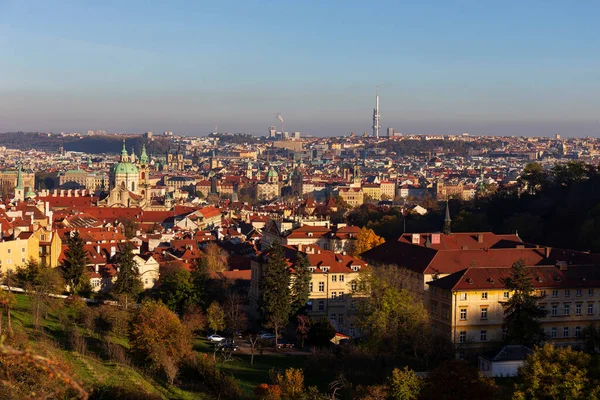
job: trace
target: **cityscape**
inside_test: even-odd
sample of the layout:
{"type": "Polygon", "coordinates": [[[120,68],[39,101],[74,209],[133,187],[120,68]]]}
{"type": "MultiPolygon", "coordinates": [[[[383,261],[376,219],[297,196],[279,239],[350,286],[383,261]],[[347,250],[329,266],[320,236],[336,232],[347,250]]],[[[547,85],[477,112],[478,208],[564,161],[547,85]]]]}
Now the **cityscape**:
{"type": "Polygon", "coordinates": [[[0,78],[0,289],[0,399],[267,399],[271,400],[590,399],[600,398],[600,127],[595,116],[594,68],[599,61],[587,53],[596,46],[595,6],[536,3],[529,8],[508,4],[492,16],[478,5],[447,10],[439,5],[384,4],[383,10],[413,16],[405,28],[442,26],[406,43],[406,67],[392,54],[388,63],[413,71],[409,77],[386,65],[365,66],[365,39],[379,51],[378,33],[395,22],[378,12],[379,22],[364,23],[374,32],[349,32],[346,38],[337,37],[343,21],[325,27],[317,11],[361,22],[374,12],[358,3],[266,6],[241,3],[164,5],[149,9],[126,4],[78,5],[60,1],[54,6],[30,3],[0,5],[0,30],[8,36],[0,41],[7,79],[0,78]],[[106,17],[111,29],[73,18],[73,26],[44,26],[44,15],[63,23],[65,15],[106,17]],[[462,16],[482,18],[443,37],[447,16],[462,16]],[[298,16],[278,38],[275,27],[257,28],[256,24],[274,21],[278,14],[298,16]],[[557,45],[580,63],[579,69],[566,66],[549,42],[557,45]],[[214,39],[206,32],[228,18],[243,27],[224,28],[214,39]],[[153,23],[164,19],[164,36],[147,32],[144,18],[153,23]],[[34,28],[27,34],[11,23],[29,15],[34,28]],[[198,48],[215,57],[209,68],[191,52],[198,48]],[[486,66],[499,60],[486,46],[490,42],[506,59],[484,72],[486,66]],[[78,57],[97,56],[96,64],[80,68],[78,57]],[[544,17],[527,28],[528,16],[536,9],[544,17]],[[504,81],[521,66],[527,78],[504,81]],[[288,56],[289,70],[270,70],[284,65],[274,55],[288,56]],[[448,72],[424,67],[437,58],[448,72]],[[343,56],[356,58],[354,67],[342,68],[343,56]],[[512,20],[515,33],[495,24],[512,20]],[[107,63],[104,55],[123,57],[121,63],[107,63]],[[197,16],[217,18],[200,27],[197,16]],[[564,17],[564,26],[556,31],[549,26],[564,17]],[[455,100],[444,91],[456,83],[455,100]],[[475,39],[475,27],[491,26],[475,39]],[[198,34],[213,44],[196,44],[198,34]],[[272,48],[260,41],[272,34],[272,48]],[[292,48],[277,49],[286,39],[292,48]]]}

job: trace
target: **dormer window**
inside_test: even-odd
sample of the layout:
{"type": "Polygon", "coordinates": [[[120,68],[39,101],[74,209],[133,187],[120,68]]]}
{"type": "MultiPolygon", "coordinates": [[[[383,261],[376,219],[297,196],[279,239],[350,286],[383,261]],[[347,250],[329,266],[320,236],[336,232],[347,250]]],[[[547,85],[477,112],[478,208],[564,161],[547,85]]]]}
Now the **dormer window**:
{"type": "Polygon", "coordinates": [[[308,270],[311,272],[315,272],[316,268],[317,267],[311,267],[313,266],[309,267],[308,266],[308,270]]]}
{"type": "Polygon", "coordinates": [[[321,267],[321,270],[325,273],[327,273],[329,271],[329,267],[321,267]]]}
{"type": "Polygon", "coordinates": [[[352,271],[357,272],[360,270],[360,266],[352,265],[354,266],[351,266],[352,271]]]}

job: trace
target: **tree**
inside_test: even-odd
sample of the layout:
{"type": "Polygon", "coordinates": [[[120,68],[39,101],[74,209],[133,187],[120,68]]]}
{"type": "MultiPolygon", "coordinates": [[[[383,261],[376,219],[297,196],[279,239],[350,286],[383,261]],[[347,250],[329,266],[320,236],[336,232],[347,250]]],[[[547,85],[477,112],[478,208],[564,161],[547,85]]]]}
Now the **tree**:
{"type": "Polygon", "coordinates": [[[140,294],[143,289],[143,285],[139,277],[139,272],[137,264],[135,263],[131,245],[128,242],[120,253],[119,252],[118,265],[119,269],[117,274],[117,278],[113,288],[114,293],[124,296],[125,300],[125,309],[128,305],[128,301],[130,297],[136,298],[140,294]]]}
{"type": "Polygon", "coordinates": [[[592,358],[587,354],[573,350],[569,347],[554,347],[551,343],[535,349],[532,355],[528,357],[523,366],[519,369],[518,380],[513,398],[517,400],[533,399],[597,399],[600,394],[600,389],[590,375],[592,358]]]}
{"type": "Polygon", "coordinates": [[[304,348],[305,341],[308,337],[309,331],[310,333],[311,320],[308,316],[304,315],[298,315],[297,320],[297,326],[296,331],[297,337],[301,342],[301,348],[304,348]]]}
{"type": "Polygon", "coordinates": [[[275,343],[277,347],[279,330],[287,325],[288,320],[292,312],[290,290],[290,275],[282,246],[278,241],[270,247],[268,260],[264,267],[264,273],[260,285],[260,292],[259,305],[264,321],[266,327],[274,329],[275,333],[275,343]]]}
{"type": "Polygon", "coordinates": [[[214,332],[222,331],[225,327],[225,315],[222,307],[217,302],[213,302],[207,310],[206,315],[208,327],[214,332]]]}
{"type": "Polygon", "coordinates": [[[228,263],[228,256],[226,252],[220,247],[216,243],[210,242],[204,250],[204,260],[205,260],[207,269],[209,274],[214,274],[226,270],[228,263]]]}
{"type": "Polygon", "coordinates": [[[3,316],[2,307],[7,315],[7,330],[9,335],[13,334],[12,326],[11,309],[15,306],[17,302],[16,298],[14,294],[8,291],[0,291],[0,337],[2,334],[2,324],[3,316]]]}
{"type": "Polygon", "coordinates": [[[351,250],[351,255],[357,256],[385,242],[384,239],[376,235],[374,231],[371,229],[363,226],[360,232],[357,236],[353,243],[351,250]]]}
{"type": "Polygon", "coordinates": [[[310,262],[306,254],[298,252],[297,257],[293,265],[294,274],[293,274],[291,290],[292,312],[294,313],[303,310],[309,298],[309,285],[312,278],[312,275],[309,269],[310,265],[310,262]]]}
{"type": "Polygon", "coordinates": [[[60,301],[51,295],[64,292],[65,284],[62,275],[58,270],[47,267],[40,266],[37,262],[31,259],[27,262],[25,266],[17,268],[17,275],[18,279],[25,287],[27,291],[32,293],[32,300],[31,305],[35,328],[39,330],[41,317],[43,313],[47,316],[50,308],[60,301]]]}
{"type": "Polygon", "coordinates": [[[541,188],[547,183],[548,179],[548,174],[544,171],[542,166],[539,163],[535,162],[534,163],[530,163],[525,166],[518,180],[520,185],[523,189],[527,189],[530,194],[533,194],[541,188]]]}
{"type": "Polygon", "coordinates": [[[335,337],[336,330],[329,320],[328,318],[324,317],[312,323],[310,330],[308,333],[308,339],[311,344],[317,347],[322,347],[327,346],[331,344],[331,339],[335,337]]]}
{"type": "Polygon", "coordinates": [[[415,372],[407,367],[401,370],[396,367],[392,372],[392,376],[388,379],[389,393],[389,398],[392,400],[413,400],[418,398],[421,390],[422,380],[415,372]]]}
{"type": "Polygon", "coordinates": [[[188,331],[182,324],[177,315],[160,302],[146,301],[141,306],[134,316],[129,334],[131,351],[137,361],[143,365],[147,365],[152,370],[162,370],[171,382],[173,378],[173,371],[192,351],[191,339],[188,331]]]}
{"type": "Polygon", "coordinates": [[[503,327],[506,331],[506,340],[510,343],[521,344],[530,347],[540,342],[543,337],[543,333],[539,319],[545,317],[547,312],[539,307],[537,303],[544,296],[535,296],[533,286],[532,279],[524,265],[523,261],[519,260],[513,264],[509,277],[500,280],[508,291],[512,292],[511,298],[502,304],[504,308],[504,316],[503,327]]]}
{"type": "Polygon", "coordinates": [[[67,248],[65,251],[65,256],[62,267],[63,276],[72,294],[79,293],[83,291],[88,291],[89,287],[89,280],[86,273],[89,260],[84,247],[85,244],[78,231],[74,231],[70,236],[67,242],[67,248]]]}
{"type": "Polygon", "coordinates": [[[197,298],[191,277],[191,273],[182,267],[168,268],[164,273],[161,273],[160,284],[157,294],[159,299],[168,307],[173,311],[181,313],[189,306],[195,303],[197,298]]]}
{"type": "Polygon", "coordinates": [[[243,307],[244,302],[242,297],[236,292],[230,292],[228,296],[225,301],[224,311],[225,317],[226,325],[231,331],[232,335],[242,330],[246,327],[247,322],[247,318],[245,313],[243,307]]]}
{"type": "Polygon", "coordinates": [[[405,269],[394,266],[383,266],[360,272],[356,295],[361,298],[357,305],[356,325],[367,333],[367,345],[373,351],[381,354],[410,355],[418,358],[431,350],[430,341],[431,337],[428,315],[420,299],[416,297],[412,279],[405,269]]]}
{"type": "Polygon", "coordinates": [[[497,388],[494,382],[491,378],[481,376],[478,369],[469,365],[463,361],[445,361],[429,373],[424,383],[420,398],[424,400],[452,400],[456,399],[471,400],[478,400],[486,398],[493,398],[497,388]]]}
{"type": "Polygon", "coordinates": [[[272,379],[275,385],[278,385],[281,389],[282,394],[285,399],[292,400],[298,400],[303,399],[305,390],[304,387],[304,375],[302,369],[288,368],[282,373],[272,371],[273,378],[272,379]]]}

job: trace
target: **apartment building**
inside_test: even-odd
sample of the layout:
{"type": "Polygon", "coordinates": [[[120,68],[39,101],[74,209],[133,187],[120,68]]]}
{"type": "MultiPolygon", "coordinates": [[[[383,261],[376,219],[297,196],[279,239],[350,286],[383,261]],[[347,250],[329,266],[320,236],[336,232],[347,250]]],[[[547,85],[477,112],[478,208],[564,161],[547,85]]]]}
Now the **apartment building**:
{"type": "MultiPolygon", "coordinates": [[[[449,337],[455,345],[467,348],[476,348],[499,344],[504,338],[504,332],[502,328],[504,313],[503,303],[510,299],[513,294],[504,287],[502,280],[510,275],[510,268],[468,268],[442,278],[429,282],[429,309],[434,330],[449,337]]],[[[545,340],[561,345],[581,346],[583,329],[590,324],[600,322],[600,267],[588,265],[570,265],[566,262],[561,262],[555,265],[531,266],[527,268],[537,295],[542,297],[539,301],[539,306],[547,311],[547,316],[541,320],[545,340]]]]}
{"type": "MultiPolygon", "coordinates": [[[[369,266],[363,261],[347,255],[338,254],[332,251],[324,250],[315,245],[306,245],[292,246],[284,245],[285,258],[293,275],[292,267],[299,253],[305,253],[310,261],[311,280],[309,284],[309,299],[306,306],[306,312],[309,317],[316,319],[327,317],[332,323],[337,331],[352,336],[357,336],[357,330],[353,324],[352,318],[355,311],[357,298],[352,294],[356,287],[360,271],[369,266]]],[[[260,282],[263,275],[263,269],[267,262],[269,255],[269,249],[253,259],[251,263],[251,278],[250,298],[256,307],[260,294],[260,282]]]]}

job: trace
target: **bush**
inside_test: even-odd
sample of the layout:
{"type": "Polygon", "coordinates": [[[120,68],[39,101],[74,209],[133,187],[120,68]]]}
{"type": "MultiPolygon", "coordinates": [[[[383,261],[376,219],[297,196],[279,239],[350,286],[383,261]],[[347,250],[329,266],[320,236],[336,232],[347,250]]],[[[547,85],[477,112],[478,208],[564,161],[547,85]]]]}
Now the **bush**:
{"type": "Polygon", "coordinates": [[[108,359],[114,362],[126,365],[131,365],[131,361],[127,355],[127,351],[122,345],[106,340],[104,343],[104,350],[106,355],[108,359]]]}

